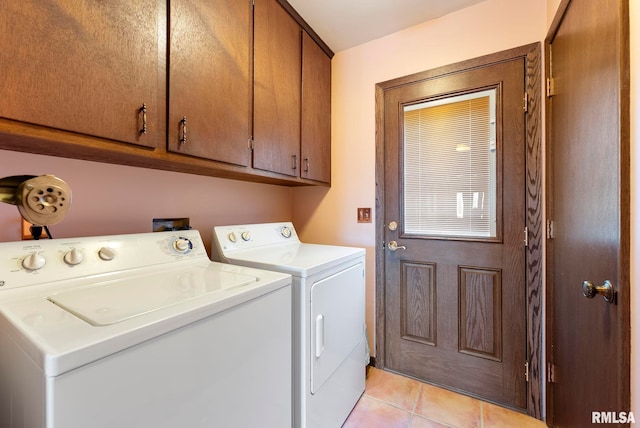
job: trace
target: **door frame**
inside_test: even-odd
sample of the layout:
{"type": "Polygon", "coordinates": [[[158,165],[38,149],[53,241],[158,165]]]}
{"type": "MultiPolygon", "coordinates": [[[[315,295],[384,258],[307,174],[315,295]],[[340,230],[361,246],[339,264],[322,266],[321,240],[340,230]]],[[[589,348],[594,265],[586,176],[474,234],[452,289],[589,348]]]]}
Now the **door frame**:
{"type": "Polygon", "coordinates": [[[542,90],[541,77],[541,46],[539,42],[440,67],[376,84],[375,91],[376,125],[376,213],[375,217],[376,243],[375,267],[376,271],[375,285],[376,309],[376,350],[375,365],[383,368],[385,351],[385,305],[384,280],[385,264],[384,237],[386,220],[384,216],[385,196],[384,174],[386,161],[384,135],[384,92],[389,89],[423,80],[429,80],[472,69],[503,62],[519,59],[525,60],[526,73],[525,92],[523,96],[523,106],[526,110],[525,121],[526,157],[525,161],[526,225],[528,229],[528,245],[526,249],[527,348],[526,352],[528,364],[527,405],[527,414],[541,420],[543,414],[542,403],[543,371],[542,322],[543,244],[545,235],[542,226],[542,134],[541,111],[542,90]]]}
{"type": "MultiPolygon", "coordinates": [[[[620,275],[615,284],[625,297],[620,306],[623,321],[626,325],[622,333],[625,358],[621,367],[617,367],[617,374],[630,379],[631,330],[630,309],[631,301],[629,297],[630,287],[630,249],[631,241],[630,222],[631,218],[629,198],[631,194],[630,167],[630,132],[631,126],[630,122],[629,57],[629,20],[627,15],[626,27],[620,30],[628,36],[622,38],[621,55],[621,82],[623,86],[621,92],[624,96],[626,86],[626,97],[620,97],[620,152],[623,156],[620,160],[620,193],[623,201],[626,196],[626,206],[621,206],[620,255],[622,262],[620,275]]],[[[553,239],[547,239],[545,247],[545,275],[546,279],[545,296],[545,335],[547,344],[553,344],[554,318],[554,293],[553,262],[554,248],[553,239]]],[[[545,67],[544,74],[545,82],[552,77],[551,68],[551,45],[567,10],[572,0],[561,0],[544,42],[545,67]]],[[[554,156],[551,135],[551,96],[547,93],[544,100],[545,108],[546,165],[551,165],[554,156]]],[[[546,193],[545,202],[547,219],[553,219],[554,200],[553,189],[553,171],[549,166],[546,170],[546,193]]],[[[548,426],[554,426],[554,394],[552,378],[548,375],[546,390],[546,421],[548,426]]],[[[545,352],[545,361],[554,362],[553,348],[547,345],[545,352]]],[[[630,403],[630,388],[620,392],[620,401],[630,403]]]]}

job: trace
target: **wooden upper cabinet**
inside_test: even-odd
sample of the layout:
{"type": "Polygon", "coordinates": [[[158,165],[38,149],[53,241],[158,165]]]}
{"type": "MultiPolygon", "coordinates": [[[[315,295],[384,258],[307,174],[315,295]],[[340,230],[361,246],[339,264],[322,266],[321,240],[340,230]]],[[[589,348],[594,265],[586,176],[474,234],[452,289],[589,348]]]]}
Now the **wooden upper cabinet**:
{"type": "Polygon", "coordinates": [[[301,116],[301,177],[329,184],[331,180],[331,59],[306,32],[303,32],[302,41],[302,93],[301,116]]]}
{"type": "Polygon", "coordinates": [[[250,0],[221,0],[207,1],[171,0],[170,7],[168,150],[172,151],[243,166],[249,165],[250,157],[249,145],[251,109],[251,20],[252,14],[250,0]]]}
{"type": "Polygon", "coordinates": [[[100,1],[78,0],[6,0],[0,2],[0,148],[14,150],[281,184],[330,184],[330,114],[331,68],[330,51],[285,0],[118,0],[100,1]]]}
{"type": "Polygon", "coordinates": [[[158,0],[115,0],[96,2],[77,0],[20,0],[22,1],[0,1],[0,117],[16,121],[155,148],[164,133],[164,90],[159,91],[165,64],[159,60],[159,40],[160,34],[158,14],[163,6],[158,0]],[[141,132],[146,120],[146,133],[141,132]]]}
{"type": "Polygon", "coordinates": [[[301,88],[301,28],[276,0],[255,0],[254,13],[254,121],[253,135],[254,141],[253,168],[299,177],[300,168],[300,110],[301,88]]]}

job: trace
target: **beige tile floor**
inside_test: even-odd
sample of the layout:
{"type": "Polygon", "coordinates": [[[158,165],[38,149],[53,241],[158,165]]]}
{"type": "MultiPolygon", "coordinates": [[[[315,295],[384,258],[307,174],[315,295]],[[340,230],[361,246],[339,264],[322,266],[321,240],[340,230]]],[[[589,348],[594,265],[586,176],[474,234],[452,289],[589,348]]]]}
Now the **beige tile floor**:
{"type": "Polygon", "coordinates": [[[430,428],[443,427],[470,428],[474,427],[483,428],[505,427],[530,428],[542,428],[547,427],[543,422],[517,412],[408,378],[371,367],[368,372],[365,391],[342,428],[430,428]]]}

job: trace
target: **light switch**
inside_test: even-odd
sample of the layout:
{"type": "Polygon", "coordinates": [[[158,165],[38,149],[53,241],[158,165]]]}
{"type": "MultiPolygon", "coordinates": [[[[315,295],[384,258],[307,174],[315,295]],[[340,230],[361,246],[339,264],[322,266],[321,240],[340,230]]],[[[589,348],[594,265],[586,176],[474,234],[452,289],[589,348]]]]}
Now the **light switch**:
{"type": "Polygon", "coordinates": [[[358,208],[357,219],[358,223],[371,223],[371,208],[358,208]]]}

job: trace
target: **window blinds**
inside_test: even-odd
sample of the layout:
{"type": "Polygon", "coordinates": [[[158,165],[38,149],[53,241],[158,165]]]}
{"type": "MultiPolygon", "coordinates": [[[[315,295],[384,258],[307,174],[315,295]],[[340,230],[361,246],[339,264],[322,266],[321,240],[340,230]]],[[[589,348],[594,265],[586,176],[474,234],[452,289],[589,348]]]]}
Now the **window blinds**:
{"type": "Polygon", "coordinates": [[[496,102],[496,89],[437,100],[404,107],[404,154],[403,158],[404,192],[404,226],[406,234],[421,235],[471,237],[496,237],[496,102]]]}

